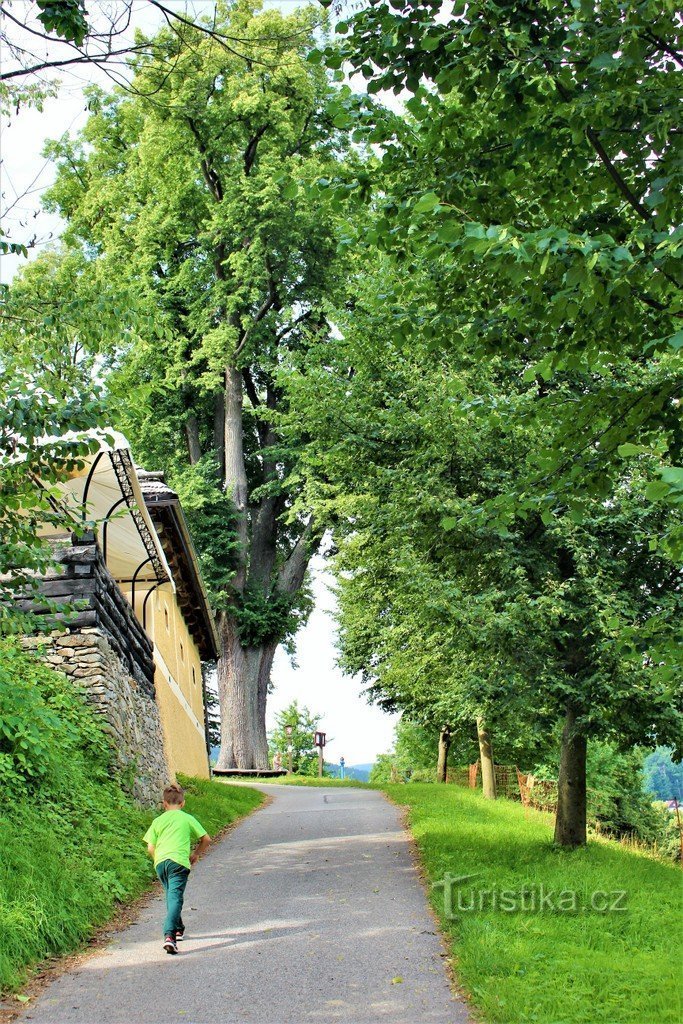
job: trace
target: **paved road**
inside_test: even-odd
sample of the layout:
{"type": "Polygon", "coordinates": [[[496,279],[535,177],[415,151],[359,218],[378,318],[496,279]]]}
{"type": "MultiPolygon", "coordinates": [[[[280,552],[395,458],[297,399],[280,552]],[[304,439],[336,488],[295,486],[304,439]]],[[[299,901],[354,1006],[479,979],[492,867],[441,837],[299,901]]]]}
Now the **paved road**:
{"type": "Polygon", "coordinates": [[[464,1024],[469,1020],[464,1006],[452,998],[443,965],[442,950],[396,809],[377,792],[358,789],[302,788],[261,785],[274,799],[271,804],[245,820],[198,864],[188,884],[185,920],[188,936],[176,958],[161,950],[162,901],[155,898],[135,924],[119,934],[108,948],[52,983],[21,1018],[34,1024],[237,1024],[464,1024]]]}

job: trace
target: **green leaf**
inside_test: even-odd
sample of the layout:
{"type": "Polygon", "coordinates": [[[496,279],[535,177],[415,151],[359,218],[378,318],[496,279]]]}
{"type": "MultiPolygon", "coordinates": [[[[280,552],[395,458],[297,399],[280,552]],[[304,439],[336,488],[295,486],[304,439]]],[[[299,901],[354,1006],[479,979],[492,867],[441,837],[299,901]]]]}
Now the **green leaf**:
{"type": "Polygon", "coordinates": [[[619,445],[617,449],[618,453],[622,458],[648,453],[650,451],[647,447],[628,442],[619,445]]]}
{"type": "Polygon", "coordinates": [[[433,211],[440,201],[438,195],[434,192],[429,192],[420,197],[415,204],[413,208],[414,212],[419,213],[427,213],[433,211]]]}

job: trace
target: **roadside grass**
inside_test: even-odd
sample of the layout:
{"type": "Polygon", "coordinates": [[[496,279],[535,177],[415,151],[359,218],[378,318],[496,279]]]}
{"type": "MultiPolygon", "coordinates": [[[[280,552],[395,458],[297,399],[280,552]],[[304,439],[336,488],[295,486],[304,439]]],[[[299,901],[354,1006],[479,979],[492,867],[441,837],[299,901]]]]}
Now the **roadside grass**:
{"type": "MultiPolygon", "coordinates": [[[[490,802],[464,787],[415,784],[381,786],[396,804],[407,805],[409,823],[418,847],[430,889],[430,898],[451,944],[455,972],[484,1021],[491,1024],[680,1024],[683,1017],[681,1002],[682,937],[680,924],[681,870],[609,841],[593,841],[578,851],[561,851],[552,846],[552,817],[506,800],[490,802]],[[526,889],[526,907],[540,903],[541,885],[545,894],[554,893],[554,909],[503,911],[502,889],[512,893],[507,905],[526,889]],[[454,920],[445,916],[443,887],[432,887],[447,875],[469,877],[453,890],[454,920]],[[614,903],[623,890],[625,909],[601,912],[590,907],[594,892],[609,894],[598,903],[614,903]],[[576,893],[576,910],[558,910],[558,896],[562,891],[576,893]]],[[[574,900],[566,896],[564,906],[569,908],[574,900]]]]}
{"type": "Polygon", "coordinates": [[[269,784],[273,784],[293,786],[316,787],[351,788],[378,788],[368,783],[353,779],[335,779],[327,777],[322,778],[307,776],[292,775],[290,776],[282,776],[271,779],[263,779],[259,781],[269,784]]]}
{"type": "Polygon", "coordinates": [[[184,809],[198,819],[212,837],[227,826],[249,813],[263,802],[265,796],[257,790],[249,789],[206,779],[195,778],[179,775],[178,780],[185,792],[186,803],[184,809]]]}
{"type": "MultiPolygon", "coordinates": [[[[119,904],[135,899],[152,886],[156,875],[141,838],[156,812],[141,809],[125,798],[116,782],[80,779],[78,788],[70,790],[63,801],[30,799],[2,803],[0,813],[0,992],[14,991],[26,980],[29,968],[49,957],[77,950],[97,928],[111,918],[119,904]]],[[[186,810],[196,816],[212,835],[262,802],[262,793],[204,780],[183,778],[182,782],[187,788],[186,810]]]]}

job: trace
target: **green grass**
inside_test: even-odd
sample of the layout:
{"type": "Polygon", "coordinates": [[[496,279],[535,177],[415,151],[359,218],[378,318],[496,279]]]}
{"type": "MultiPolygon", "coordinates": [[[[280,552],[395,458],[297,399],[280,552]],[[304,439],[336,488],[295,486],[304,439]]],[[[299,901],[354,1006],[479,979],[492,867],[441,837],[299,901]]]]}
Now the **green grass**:
{"type": "Polygon", "coordinates": [[[508,912],[491,908],[493,896],[484,897],[484,910],[459,911],[455,897],[455,920],[445,919],[443,889],[430,889],[430,897],[452,946],[455,971],[486,1024],[679,1024],[683,1017],[681,1003],[681,870],[606,841],[594,841],[578,851],[559,851],[552,846],[552,819],[508,801],[490,802],[462,787],[412,784],[381,787],[393,801],[408,806],[409,821],[430,883],[446,876],[473,875],[462,886],[464,908],[469,906],[471,890],[510,890],[517,894],[526,886],[538,896],[541,884],[546,893],[572,889],[577,895],[577,912],[508,912]],[[602,914],[589,909],[591,893],[626,891],[626,910],[602,914]]]}
{"type": "MultiPolygon", "coordinates": [[[[149,888],[155,879],[153,867],[141,838],[155,812],[142,810],[127,800],[114,781],[90,783],[81,779],[77,790],[71,792],[67,802],[28,800],[0,805],[0,991],[16,990],[26,978],[28,968],[49,956],[70,952],[81,946],[97,926],[107,923],[121,902],[130,901],[149,888]]],[[[187,794],[186,807],[213,834],[259,805],[264,796],[257,791],[196,779],[182,779],[187,794]]]]}
{"type": "Polygon", "coordinates": [[[260,791],[209,780],[179,776],[179,781],[185,792],[186,801],[185,810],[197,818],[212,836],[228,825],[249,813],[263,802],[264,796],[260,791]]]}
{"type": "Polygon", "coordinates": [[[307,776],[292,775],[290,776],[282,776],[271,779],[264,779],[260,781],[270,784],[275,784],[293,786],[316,787],[357,788],[378,788],[372,786],[368,783],[353,779],[335,779],[327,777],[322,778],[307,776]]]}

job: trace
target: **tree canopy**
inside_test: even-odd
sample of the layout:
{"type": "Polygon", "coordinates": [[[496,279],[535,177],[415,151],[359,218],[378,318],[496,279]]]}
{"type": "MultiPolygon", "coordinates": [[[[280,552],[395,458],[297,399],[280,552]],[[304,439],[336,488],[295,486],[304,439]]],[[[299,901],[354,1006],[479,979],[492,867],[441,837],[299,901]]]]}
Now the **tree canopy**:
{"type": "Polygon", "coordinates": [[[308,560],[327,530],[335,546],[342,664],[363,676],[371,698],[469,750],[477,732],[516,760],[545,761],[561,749],[557,840],[569,846],[585,841],[587,742],[674,744],[680,737],[680,622],[683,537],[681,263],[681,162],[678,72],[683,62],[680,18],[671,0],[625,5],[616,0],[457,2],[447,19],[438,0],[375,0],[338,25],[332,41],[310,8],[286,16],[242,1],[219,5],[217,24],[165,28],[136,47],[126,88],[88,93],[91,116],[80,137],[49,144],[58,174],[46,200],[67,221],[62,250],[39,259],[11,289],[11,314],[18,323],[41,309],[38,331],[15,334],[17,351],[49,341],[51,372],[70,375],[74,366],[101,368],[115,425],[135,438],[138,457],[165,470],[188,508],[221,633],[222,766],[266,766],[265,708],[275,647],[291,640],[311,605],[305,582],[308,560]],[[347,70],[366,83],[361,93],[340,82],[347,70]]]}

